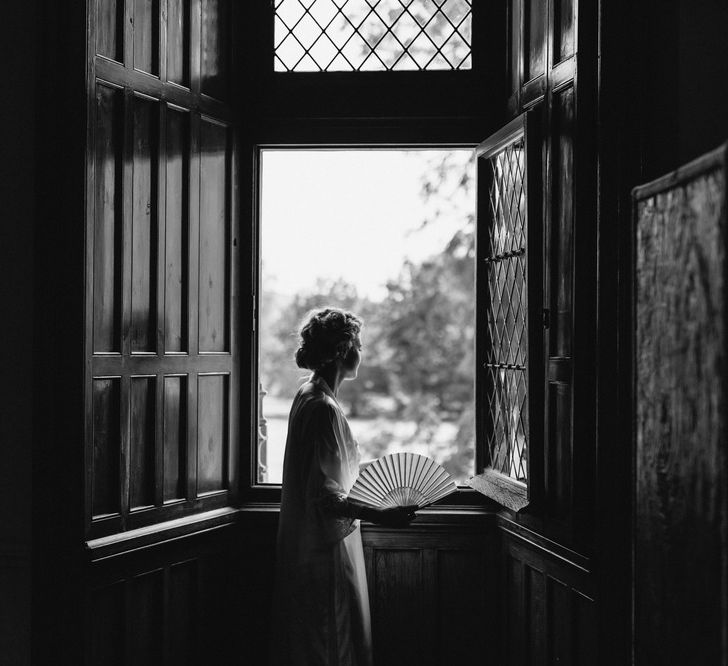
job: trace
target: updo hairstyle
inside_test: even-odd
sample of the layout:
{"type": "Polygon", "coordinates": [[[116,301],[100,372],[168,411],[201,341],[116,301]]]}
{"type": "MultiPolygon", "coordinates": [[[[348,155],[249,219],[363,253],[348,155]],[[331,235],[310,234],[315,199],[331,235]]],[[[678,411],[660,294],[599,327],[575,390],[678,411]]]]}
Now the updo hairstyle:
{"type": "Polygon", "coordinates": [[[294,356],[298,367],[311,370],[318,370],[339,358],[346,358],[361,330],[362,320],[352,313],[339,308],[329,307],[311,310],[304,319],[299,332],[299,347],[294,356]]]}

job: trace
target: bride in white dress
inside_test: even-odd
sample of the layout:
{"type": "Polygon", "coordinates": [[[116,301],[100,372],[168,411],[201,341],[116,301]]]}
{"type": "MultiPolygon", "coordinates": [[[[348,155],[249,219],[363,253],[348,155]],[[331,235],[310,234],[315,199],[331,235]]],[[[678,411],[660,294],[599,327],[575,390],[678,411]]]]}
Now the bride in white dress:
{"type": "Polygon", "coordinates": [[[276,582],[271,644],[273,661],[277,666],[372,666],[371,628],[367,585],[359,522],[359,518],[394,527],[406,525],[414,516],[415,506],[382,510],[365,507],[346,498],[357,477],[361,463],[359,449],[336,397],[341,381],[355,378],[361,359],[361,320],[351,313],[335,308],[325,308],[309,314],[300,332],[300,346],[296,354],[297,366],[314,371],[309,380],[297,391],[290,413],[283,472],[283,484],[277,547],[276,582]]]}

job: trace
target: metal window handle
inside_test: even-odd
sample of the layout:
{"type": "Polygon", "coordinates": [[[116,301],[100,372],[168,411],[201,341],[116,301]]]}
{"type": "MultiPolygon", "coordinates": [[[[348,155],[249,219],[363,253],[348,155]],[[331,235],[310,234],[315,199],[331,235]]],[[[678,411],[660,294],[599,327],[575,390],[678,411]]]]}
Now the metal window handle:
{"type": "Polygon", "coordinates": [[[543,325],[544,329],[549,329],[550,327],[550,309],[546,308],[543,308],[543,319],[542,317],[543,325]]]}

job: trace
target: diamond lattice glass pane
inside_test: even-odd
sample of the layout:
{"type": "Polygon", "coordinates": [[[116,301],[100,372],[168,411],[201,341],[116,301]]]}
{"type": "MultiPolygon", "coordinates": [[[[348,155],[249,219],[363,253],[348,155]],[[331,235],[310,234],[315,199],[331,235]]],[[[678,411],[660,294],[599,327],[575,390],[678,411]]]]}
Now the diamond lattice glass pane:
{"type": "Polygon", "coordinates": [[[524,181],[525,165],[524,145],[522,139],[507,146],[490,158],[491,177],[489,235],[488,243],[489,255],[485,258],[488,274],[488,308],[487,315],[489,342],[486,353],[489,427],[488,440],[489,463],[498,471],[520,481],[527,481],[528,420],[527,415],[527,354],[526,207],[524,181]]]}
{"type": "Polygon", "coordinates": [[[280,0],[275,6],[275,34],[274,69],[280,71],[406,70],[426,69],[430,70],[471,69],[472,0],[280,0]]]}

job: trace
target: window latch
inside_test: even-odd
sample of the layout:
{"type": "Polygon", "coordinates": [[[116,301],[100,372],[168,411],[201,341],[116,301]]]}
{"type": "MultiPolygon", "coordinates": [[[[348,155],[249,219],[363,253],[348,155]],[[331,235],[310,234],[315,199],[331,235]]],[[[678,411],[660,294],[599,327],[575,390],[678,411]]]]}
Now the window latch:
{"type": "Polygon", "coordinates": [[[543,318],[542,316],[543,325],[544,329],[549,329],[550,327],[550,309],[546,308],[543,308],[543,318]]]}

